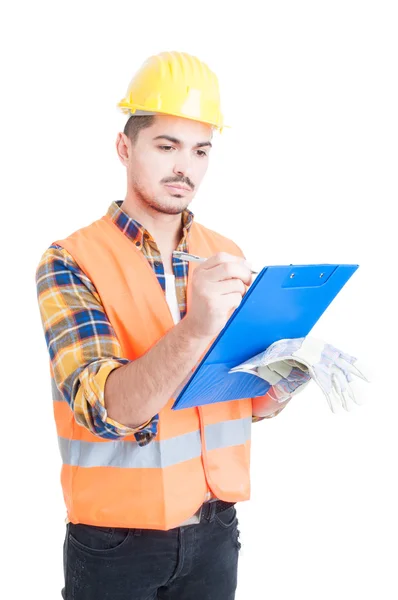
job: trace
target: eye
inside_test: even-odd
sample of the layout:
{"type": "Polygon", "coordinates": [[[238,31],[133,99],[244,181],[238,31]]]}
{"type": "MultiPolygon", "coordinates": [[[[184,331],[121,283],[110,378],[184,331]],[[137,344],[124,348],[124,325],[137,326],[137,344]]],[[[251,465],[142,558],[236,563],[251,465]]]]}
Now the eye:
{"type": "Polygon", "coordinates": [[[173,149],[173,147],[168,145],[161,145],[163,146],[159,146],[159,148],[166,151],[166,152],[170,150],[171,149],[173,149]]]}
{"type": "Polygon", "coordinates": [[[202,157],[207,156],[207,153],[206,152],[202,150],[199,150],[197,151],[199,156],[202,157]]]}

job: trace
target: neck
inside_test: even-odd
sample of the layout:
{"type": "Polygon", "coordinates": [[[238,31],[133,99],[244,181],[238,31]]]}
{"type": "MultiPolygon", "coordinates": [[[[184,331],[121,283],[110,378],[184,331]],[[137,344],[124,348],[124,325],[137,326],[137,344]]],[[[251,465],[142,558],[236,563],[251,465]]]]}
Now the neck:
{"type": "Polygon", "coordinates": [[[172,215],[161,213],[147,206],[143,207],[134,202],[130,201],[127,197],[121,205],[122,210],[132,218],[141,224],[151,235],[159,246],[170,246],[175,250],[182,236],[182,218],[181,213],[172,215]]]}

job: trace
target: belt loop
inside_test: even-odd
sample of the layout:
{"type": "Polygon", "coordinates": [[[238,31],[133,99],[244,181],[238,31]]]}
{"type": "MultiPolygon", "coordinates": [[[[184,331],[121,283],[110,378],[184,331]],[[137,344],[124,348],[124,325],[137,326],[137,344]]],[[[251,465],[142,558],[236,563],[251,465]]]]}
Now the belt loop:
{"type": "Polygon", "coordinates": [[[209,521],[211,523],[213,522],[216,512],[217,504],[216,500],[212,502],[210,502],[209,521]]]}
{"type": "Polygon", "coordinates": [[[208,521],[210,524],[214,519],[214,518],[216,511],[216,507],[217,503],[218,502],[215,501],[211,502],[207,502],[203,504],[202,516],[201,521],[208,521]]]}
{"type": "Polygon", "coordinates": [[[210,503],[208,502],[206,502],[202,504],[200,511],[200,522],[209,521],[210,509],[210,503]]]}
{"type": "Polygon", "coordinates": [[[131,529],[131,532],[133,536],[141,536],[142,534],[142,529],[138,528],[135,528],[131,529]]]}

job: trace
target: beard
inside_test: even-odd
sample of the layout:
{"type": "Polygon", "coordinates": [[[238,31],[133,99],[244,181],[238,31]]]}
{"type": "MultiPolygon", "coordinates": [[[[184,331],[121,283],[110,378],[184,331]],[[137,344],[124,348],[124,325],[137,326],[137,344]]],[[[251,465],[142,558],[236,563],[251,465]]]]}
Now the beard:
{"type": "Polygon", "coordinates": [[[134,185],[134,191],[138,199],[143,204],[159,213],[171,215],[177,215],[183,213],[192,201],[179,194],[174,194],[171,196],[166,195],[160,199],[159,197],[155,198],[148,195],[142,188],[137,185],[134,185]]]}

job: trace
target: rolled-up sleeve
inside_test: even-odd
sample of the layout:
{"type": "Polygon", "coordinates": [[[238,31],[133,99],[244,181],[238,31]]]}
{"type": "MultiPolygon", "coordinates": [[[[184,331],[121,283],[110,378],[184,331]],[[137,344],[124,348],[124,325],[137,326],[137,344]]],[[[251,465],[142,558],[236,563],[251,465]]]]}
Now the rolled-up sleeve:
{"type": "Polygon", "coordinates": [[[108,417],[104,400],[104,394],[106,379],[112,371],[128,363],[128,361],[102,359],[89,364],[80,374],[78,378],[78,383],[77,392],[74,398],[74,412],[76,421],[100,437],[114,439],[128,435],[134,434],[140,445],[145,445],[144,441],[150,441],[156,435],[157,429],[158,416],[153,417],[145,423],[136,428],[131,428],[122,424],[108,417]]]}
{"type": "Polygon", "coordinates": [[[104,394],[106,379],[113,370],[131,362],[122,356],[122,350],[114,330],[106,314],[94,285],[66,250],[57,245],[52,245],[43,255],[36,271],[36,282],[39,307],[51,365],[51,371],[58,391],[69,405],[78,423],[97,436],[115,440],[133,434],[139,445],[143,446],[147,444],[156,436],[159,417],[155,415],[147,422],[133,429],[115,421],[108,417],[104,400],[104,394]]]}

